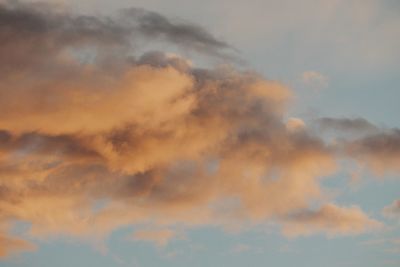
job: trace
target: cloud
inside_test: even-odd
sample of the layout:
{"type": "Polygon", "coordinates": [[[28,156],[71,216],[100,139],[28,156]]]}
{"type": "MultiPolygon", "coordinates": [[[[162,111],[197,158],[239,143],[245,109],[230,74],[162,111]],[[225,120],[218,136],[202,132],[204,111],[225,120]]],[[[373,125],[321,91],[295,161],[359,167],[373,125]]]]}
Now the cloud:
{"type": "Polygon", "coordinates": [[[2,234],[0,234],[0,258],[2,257],[9,256],[9,255],[21,250],[26,251],[31,251],[35,249],[34,245],[22,239],[12,238],[9,237],[2,234]]]}
{"type": "Polygon", "coordinates": [[[293,131],[304,130],[306,126],[303,120],[299,118],[289,118],[286,124],[286,126],[289,131],[293,131]]]}
{"type": "Polygon", "coordinates": [[[350,141],[344,143],[347,154],[361,163],[365,164],[376,173],[380,175],[390,172],[396,173],[400,171],[400,129],[391,129],[389,130],[382,130],[377,133],[372,134],[350,141]]]}
{"type": "Polygon", "coordinates": [[[313,89],[322,89],[327,87],[329,83],[329,79],[324,75],[316,71],[307,71],[302,74],[302,82],[309,86],[313,89]]]}
{"type": "Polygon", "coordinates": [[[159,230],[140,230],[135,232],[134,235],[134,240],[147,241],[156,243],[159,246],[164,246],[177,234],[173,231],[168,229],[163,229],[159,230]]]}
{"type": "Polygon", "coordinates": [[[46,4],[16,2],[12,4],[6,3],[0,3],[0,39],[2,43],[1,59],[8,63],[1,66],[2,71],[12,68],[20,68],[20,71],[30,67],[34,64],[39,63],[51,70],[51,65],[44,64],[47,57],[54,56],[61,60],[69,60],[70,55],[83,57],[81,51],[88,47],[98,58],[109,63],[122,54],[127,53],[127,49],[137,42],[145,38],[152,39],[157,38],[184,49],[223,59],[235,59],[236,51],[224,42],[219,40],[199,26],[184,22],[173,22],[169,19],[157,13],[139,9],[128,9],[113,17],[107,17],[71,14],[46,4]]]}
{"type": "Polygon", "coordinates": [[[341,158],[349,158],[357,161],[360,167],[365,167],[373,172],[377,175],[382,176],[389,173],[398,173],[400,164],[400,130],[396,128],[385,128],[375,125],[363,118],[335,118],[325,117],[313,121],[318,133],[322,135],[328,133],[334,139],[330,142],[331,149],[336,151],[337,156],[341,158]]]}
{"type": "Polygon", "coordinates": [[[283,227],[283,231],[286,235],[291,236],[308,235],[317,232],[326,232],[331,236],[351,234],[356,234],[373,229],[378,229],[383,226],[381,223],[375,220],[371,219],[357,206],[347,207],[340,207],[333,204],[326,204],[316,211],[305,211],[292,215],[289,222],[283,227]]]}
{"type": "Polygon", "coordinates": [[[144,35],[144,36],[152,38],[158,38],[173,43],[185,46],[198,51],[210,53],[219,56],[224,55],[228,58],[229,56],[226,52],[226,50],[234,50],[230,45],[223,41],[219,40],[209,33],[209,32],[197,25],[182,21],[169,19],[157,13],[137,8],[131,8],[123,11],[124,17],[128,23],[133,22],[136,30],[144,35]]]}
{"type": "Polygon", "coordinates": [[[368,133],[372,133],[379,130],[379,128],[365,119],[363,118],[339,118],[326,117],[322,118],[319,118],[317,121],[318,126],[323,130],[333,130],[339,133],[346,132],[363,133],[362,134],[368,133]]]}
{"type": "MultiPolygon", "coordinates": [[[[196,68],[185,58],[156,50],[137,55],[129,38],[137,38],[138,27],[148,31],[146,38],[173,40],[202,51],[217,53],[229,47],[197,27],[170,21],[159,15],[140,10],[130,10],[132,17],[119,19],[73,15],[33,5],[10,6],[2,4],[0,8],[0,40],[6,41],[0,48],[1,82],[0,89],[0,223],[12,225],[20,221],[29,223],[30,227],[26,235],[39,239],[55,236],[101,239],[120,227],[150,224],[163,230],[178,225],[184,228],[208,225],[231,227],[275,221],[284,222],[288,216],[309,209],[310,203],[324,200],[324,190],[320,185],[320,179],[336,170],[336,152],[318,136],[307,130],[300,119],[284,120],[291,98],[291,90],[278,82],[267,80],[254,72],[237,70],[232,67],[196,68]],[[132,25],[120,23],[133,18],[132,25]]],[[[312,228],[329,233],[360,233],[378,224],[356,208],[343,208],[327,205],[318,211],[292,217],[293,224],[284,231],[290,233],[309,233],[312,228]]],[[[163,244],[173,237],[172,231],[139,231],[134,236],[139,239],[152,240],[163,244]]],[[[23,242],[11,237],[11,248],[24,248],[23,242]]],[[[354,155],[369,151],[366,145],[359,145],[354,155]]]]}
{"type": "Polygon", "coordinates": [[[383,211],[383,215],[388,218],[400,218],[400,200],[395,200],[394,202],[389,205],[385,207],[384,207],[383,211]]]}
{"type": "MultiPolygon", "coordinates": [[[[290,66],[296,66],[296,70],[303,68],[306,62],[319,66],[326,66],[327,62],[334,65],[337,70],[351,70],[368,67],[378,68],[397,63],[400,58],[395,48],[400,46],[399,31],[400,20],[397,14],[399,9],[390,1],[384,1],[366,0],[361,3],[357,0],[348,1],[344,0],[328,1],[321,1],[307,0],[295,3],[287,0],[279,1],[265,1],[253,0],[249,2],[222,0],[221,1],[209,3],[216,14],[221,14],[223,18],[210,18],[210,25],[217,25],[235,42],[259,51],[259,55],[264,55],[270,59],[275,57],[277,48],[285,47],[286,60],[283,68],[290,66]],[[230,9],[226,9],[229,3],[230,9]]],[[[197,14],[193,11],[187,10],[192,16],[197,14]]],[[[280,64],[279,60],[273,64],[280,64]]]]}

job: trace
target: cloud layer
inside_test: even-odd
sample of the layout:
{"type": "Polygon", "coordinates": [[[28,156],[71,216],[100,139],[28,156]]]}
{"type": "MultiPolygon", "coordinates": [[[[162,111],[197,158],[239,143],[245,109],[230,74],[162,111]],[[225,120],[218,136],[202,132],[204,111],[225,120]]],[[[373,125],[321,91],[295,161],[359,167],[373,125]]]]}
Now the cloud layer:
{"type": "MultiPolygon", "coordinates": [[[[196,68],[187,60],[177,55],[154,51],[135,55],[134,43],[137,38],[160,39],[204,54],[225,57],[232,48],[198,26],[172,21],[158,14],[136,9],[127,10],[117,18],[72,15],[44,6],[0,4],[0,77],[0,223],[0,256],[6,256],[11,250],[33,248],[25,240],[7,236],[17,221],[28,222],[31,226],[25,236],[41,239],[53,234],[101,239],[121,226],[150,224],[156,227],[216,225],[231,227],[273,221],[283,224],[283,231],[289,235],[307,234],[314,231],[335,234],[358,233],[376,228],[379,224],[356,207],[340,207],[326,203],[317,212],[310,209],[311,203],[321,203],[324,199],[320,179],[333,173],[336,168],[337,149],[309,131],[299,118],[285,122],[286,110],[291,98],[290,90],[278,82],[266,80],[254,72],[236,70],[232,67],[196,68]]],[[[345,149],[340,154],[361,160],[379,169],[398,165],[398,130],[343,142],[345,149]],[[393,162],[376,165],[374,156],[377,150],[381,156],[393,157],[393,162]]],[[[135,233],[136,239],[155,240],[164,245],[174,234],[171,230],[157,231],[143,230],[135,233]]]]}

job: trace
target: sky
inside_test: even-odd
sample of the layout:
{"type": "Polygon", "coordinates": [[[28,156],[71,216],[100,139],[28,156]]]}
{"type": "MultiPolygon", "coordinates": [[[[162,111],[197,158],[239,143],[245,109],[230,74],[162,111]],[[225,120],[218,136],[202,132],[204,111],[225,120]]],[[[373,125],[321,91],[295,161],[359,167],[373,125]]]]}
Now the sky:
{"type": "Polygon", "coordinates": [[[400,52],[400,3],[396,0],[280,0],[185,0],[70,0],[24,1],[0,0],[0,267],[50,267],[123,266],[127,267],[190,266],[352,267],[400,266],[400,52]]]}

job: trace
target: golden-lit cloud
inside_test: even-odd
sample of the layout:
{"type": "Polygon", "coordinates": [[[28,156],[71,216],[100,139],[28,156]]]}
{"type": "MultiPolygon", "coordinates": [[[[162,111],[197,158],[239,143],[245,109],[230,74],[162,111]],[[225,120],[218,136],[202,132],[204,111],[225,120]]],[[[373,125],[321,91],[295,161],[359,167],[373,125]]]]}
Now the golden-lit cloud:
{"type": "MultiPolygon", "coordinates": [[[[120,18],[78,16],[31,5],[10,5],[0,4],[0,68],[2,81],[0,88],[0,223],[28,222],[31,226],[26,234],[35,239],[64,235],[82,238],[103,238],[118,228],[148,223],[158,229],[167,229],[173,225],[188,227],[211,225],[226,227],[249,223],[263,223],[273,220],[284,224],[283,232],[289,235],[308,234],[315,231],[331,234],[354,234],[376,228],[379,224],[356,207],[342,208],[327,204],[317,211],[307,212],[311,203],[324,200],[324,189],[320,184],[320,179],[333,173],[336,168],[336,150],[308,130],[301,118],[293,118],[285,122],[287,108],[291,100],[291,90],[278,82],[267,80],[254,72],[237,70],[232,67],[197,68],[181,56],[160,52],[150,52],[137,56],[133,44],[136,35],[175,43],[208,55],[224,57],[229,46],[197,26],[172,22],[158,14],[140,10],[129,10],[120,18]]],[[[153,241],[163,246],[175,235],[171,230],[149,230],[135,231],[134,239],[153,241]]],[[[0,257],[13,250],[31,248],[25,241],[7,236],[9,231],[2,229],[0,233],[0,257]]],[[[357,158],[369,152],[368,141],[358,140],[349,146],[349,154],[357,158]]]]}
{"type": "Polygon", "coordinates": [[[31,251],[35,249],[34,245],[22,239],[7,237],[9,236],[0,235],[0,258],[3,257],[8,256],[13,253],[21,251],[31,251]]]}

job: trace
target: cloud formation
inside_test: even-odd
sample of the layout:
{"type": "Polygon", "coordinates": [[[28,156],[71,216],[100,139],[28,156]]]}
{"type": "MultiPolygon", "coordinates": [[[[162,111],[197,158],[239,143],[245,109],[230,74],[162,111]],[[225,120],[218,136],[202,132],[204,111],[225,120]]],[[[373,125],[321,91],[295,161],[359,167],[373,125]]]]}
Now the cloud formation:
{"type": "Polygon", "coordinates": [[[325,117],[317,119],[317,123],[321,130],[333,130],[339,133],[348,132],[361,133],[363,134],[368,133],[372,133],[379,130],[379,128],[365,119],[363,118],[340,118],[325,117]]]}
{"type": "Polygon", "coordinates": [[[308,235],[317,232],[326,232],[331,236],[347,234],[357,234],[365,231],[370,228],[374,228],[376,229],[382,227],[381,223],[375,220],[370,219],[366,214],[364,214],[360,208],[356,206],[350,207],[340,207],[333,204],[327,204],[315,211],[306,211],[295,214],[290,218],[289,222],[284,225],[283,232],[289,236],[308,235]]]}
{"type": "Polygon", "coordinates": [[[7,237],[9,236],[0,235],[0,258],[3,257],[8,256],[13,253],[21,251],[31,251],[35,249],[34,245],[22,239],[7,237]]]}
{"type": "MultiPolygon", "coordinates": [[[[273,221],[287,223],[283,231],[291,235],[309,233],[313,230],[335,234],[358,233],[375,228],[378,224],[356,207],[342,208],[327,204],[318,211],[302,213],[312,203],[324,200],[320,179],[335,171],[336,166],[334,149],[308,130],[300,119],[284,120],[291,97],[290,89],[277,82],[266,80],[255,72],[235,70],[231,67],[195,68],[186,58],[154,50],[137,56],[131,42],[140,34],[185,46],[203,53],[223,55],[231,47],[199,27],[173,22],[156,13],[131,9],[118,18],[81,16],[32,5],[14,5],[0,4],[0,66],[2,83],[0,87],[0,223],[11,225],[21,221],[31,224],[28,234],[31,238],[44,238],[50,235],[63,235],[101,239],[119,227],[146,223],[167,229],[173,225],[188,227],[203,225],[233,226],[273,221]]],[[[11,250],[30,247],[24,241],[8,236],[8,229],[0,228],[2,256],[11,250]]],[[[173,232],[149,232],[136,232],[135,238],[166,243],[173,232]]],[[[362,139],[349,144],[349,155],[368,155],[370,139],[362,139]]],[[[396,132],[389,136],[396,141],[396,132]]]]}
{"type": "Polygon", "coordinates": [[[319,133],[333,133],[333,143],[329,146],[338,153],[338,157],[347,157],[356,160],[361,165],[372,171],[377,175],[382,176],[388,173],[398,173],[400,170],[400,129],[396,128],[386,128],[380,127],[370,122],[363,118],[335,118],[326,117],[318,119],[314,122],[319,133]]]}
{"type": "Polygon", "coordinates": [[[389,205],[385,207],[384,207],[383,211],[383,215],[389,218],[395,218],[400,219],[400,200],[395,200],[394,202],[389,205]]]}
{"type": "Polygon", "coordinates": [[[207,52],[218,56],[226,53],[226,50],[234,50],[230,45],[216,38],[207,31],[197,25],[184,21],[172,20],[163,16],[158,13],[136,8],[131,8],[123,11],[124,17],[128,19],[128,23],[133,21],[135,29],[143,35],[152,39],[156,38],[166,40],[166,41],[185,46],[200,52],[207,52]]]}
{"type": "Polygon", "coordinates": [[[398,173],[400,170],[400,129],[392,129],[388,130],[383,130],[376,133],[365,136],[349,142],[345,142],[347,154],[366,165],[377,174],[382,175],[386,173],[398,173]]]}

